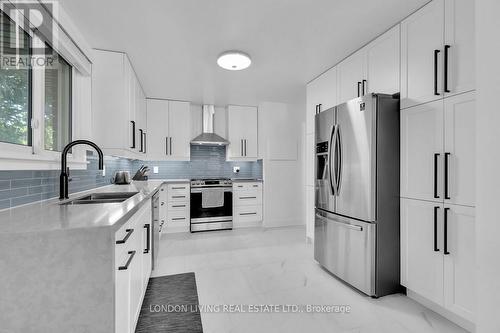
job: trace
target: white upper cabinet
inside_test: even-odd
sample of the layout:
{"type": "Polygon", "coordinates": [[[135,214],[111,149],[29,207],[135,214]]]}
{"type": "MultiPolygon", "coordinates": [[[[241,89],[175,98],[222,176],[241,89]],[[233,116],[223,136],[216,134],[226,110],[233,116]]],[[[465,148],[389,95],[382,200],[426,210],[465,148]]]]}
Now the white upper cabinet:
{"type": "Polygon", "coordinates": [[[363,48],[341,62],[337,67],[338,69],[338,88],[339,104],[360,96],[364,95],[363,90],[364,70],[366,57],[363,48]]]}
{"type": "Polygon", "coordinates": [[[442,98],[443,92],[443,85],[442,74],[443,64],[442,60],[444,40],[444,0],[434,0],[406,19],[401,24],[401,107],[403,108],[431,101],[442,98]]]}
{"type": "Polygon", "coordinates": [[[476,136],[475,125],[476,114],[475,109],[475,92],[464,93],[444,100],[444,129],[445,145],[444,149],[445,157],[445,173],[444,178],[445,186],[444,193],[445,203],[471,206],[475,206],[475,166],[476,162],[475,153],[475,140],[476,136]]]}
{"type": "Polygon", "coordinates": [[[191,135],[191,119],[190,104],[189,102],[175,101],[169,101],[168,125],[169,143],[169,151],[171,159],[178,160],[190,160],[190,142],[192,138],[191,135]]]}
{"type": "Polygon", "coordinates": [[[442,177],[443,155],[443,123],[444,119],[443,104],[442,100],[429,103],[402,110],[400,115],[401,129],[401,196],[408,198],[443,202],[442,190],[443,186],[439,181],[442,177]]]}
{"type": "Polygon", "coordinates": [[[376,39],[365,47],[364,51],[366,55],[365,78],[365,93],[377,93],[394,94],[400,92],[400,25],[397,25],[381,36],[376,39]]]}
{"type": "Polygon", "coordinates": [[[186,161],[190,160],[191,121],[190,103],[186,102],[151,99],[147,99],[148,127],[147,154],[148,160],[169,160],[186,161]]]}
{"type": "Polygon", "coordinates": [[[401,71],[401,104],[402,108],[424,103],[475,89],[474,50],[474,0],[434,0],[402,22],[401,27],[402,44],[401,53],[402,60],[401,71]]]}
{"type": "Polygon", "coordinates": [[[139,157],[141,138],[139,130],[146,131],[145,95],[126,54],[110,51],[94,50],[92,73],[92,100],[93,124],[92,133],[94,141],[108,154],[118,156],[134,158],[139,157]]]}
{"type": "Polygon", "coordinates": [[[227,155],[229,160],[256,160],[258,157],[258,111],[257,107],[239,106],[229,105],[227,109],[227,131],[230,144],[227,149],[227,155]]]}
{"type": "Polygon", "coordinates": [[[315,124],[314,121],[314,117],[316,113],[326,110],[337,105],[338,104],[337,87],[337,68],[335,67],[330,69],[314,80],[307,85],[307,114],[306,121],[307,133],[313,133],[315,124]]]}
{"type": "Polygon", "coordinates": [[[338,88],[339,104],[346,102],[351,99],[362,96],[369,93],[381,93],[392,94],[400,92],[400,26],[397,25],[352,55],[347,58],[338,65],[338,88]]]}
{"type": "Polygon", "coordinates": [[[445,95],[452,95],[457,94],[475,89],[475,40],[474,36],[475,32],[475,1],[471,0],[445,0],[445,57],[447,54],[447,69],[445,69],[447,76],[447,87],[445,87],[445,95]]]}

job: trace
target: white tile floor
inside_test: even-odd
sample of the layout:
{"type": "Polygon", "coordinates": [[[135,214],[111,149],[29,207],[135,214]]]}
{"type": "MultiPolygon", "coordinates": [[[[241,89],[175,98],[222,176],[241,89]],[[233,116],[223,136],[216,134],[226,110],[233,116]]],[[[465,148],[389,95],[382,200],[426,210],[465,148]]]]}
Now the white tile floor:
{"type": "Polygon", "coordinates": [[[251,229],[191,234],[176,234],[164,235],[160,243],[159,265],[152,276],[160,276],[195,271],[200,304],[210,305],[225,304],[256,304],[319,304],[350,305],[351,313],[214,313],[202,312],[202,321],[205,333],[238,332],[379,332],[387,333],[466,332],[454,324],[403,295],[392,295],[375,300],[358,293],[324,271],[313,259],[313,250],[311,245],[305,243],[305,229],[301,227],[273,229],[251,229]]]}

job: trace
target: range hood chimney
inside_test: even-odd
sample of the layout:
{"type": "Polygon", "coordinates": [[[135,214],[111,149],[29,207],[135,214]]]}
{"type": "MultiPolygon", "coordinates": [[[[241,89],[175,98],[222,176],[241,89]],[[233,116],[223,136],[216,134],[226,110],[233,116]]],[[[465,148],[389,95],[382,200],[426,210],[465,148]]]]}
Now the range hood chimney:
{"type": "Polygon", "coordinates": [[[203,129],[202,133],[191,141],[192,146],[193,145],[223,146],[230,144],[227,140],[214,133],[214,126],[213,128],[214,120],[215,109],[214,105],[202,105],[202,115],[203,129]]]}

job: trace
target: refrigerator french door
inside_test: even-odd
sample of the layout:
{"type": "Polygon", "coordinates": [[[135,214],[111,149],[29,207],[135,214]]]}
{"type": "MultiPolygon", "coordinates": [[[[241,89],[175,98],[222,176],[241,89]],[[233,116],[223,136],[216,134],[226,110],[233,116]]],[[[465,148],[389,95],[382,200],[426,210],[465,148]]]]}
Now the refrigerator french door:
{"type": "Polygon", "coordinates": [[[316,116],[316,177],[315,258],[322,266],[341,279],[368,295],[377,297],[400,291],[399,278],[399,96],[370,94],[337,106],[316,116]]]}

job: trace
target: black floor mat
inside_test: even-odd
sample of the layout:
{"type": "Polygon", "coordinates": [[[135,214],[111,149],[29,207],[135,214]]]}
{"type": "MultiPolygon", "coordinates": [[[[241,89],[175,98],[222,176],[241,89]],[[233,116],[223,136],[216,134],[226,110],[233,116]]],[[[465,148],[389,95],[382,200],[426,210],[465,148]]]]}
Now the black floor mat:
{"type": "Polygon", "coordinates": [[[161,277],[151,278],[148,285],[142,306],[136,329],[136,333],[203,333],[200,313],[198,307],[198,299],[196,282],[194,273],[181,274],[161,277]]]}

